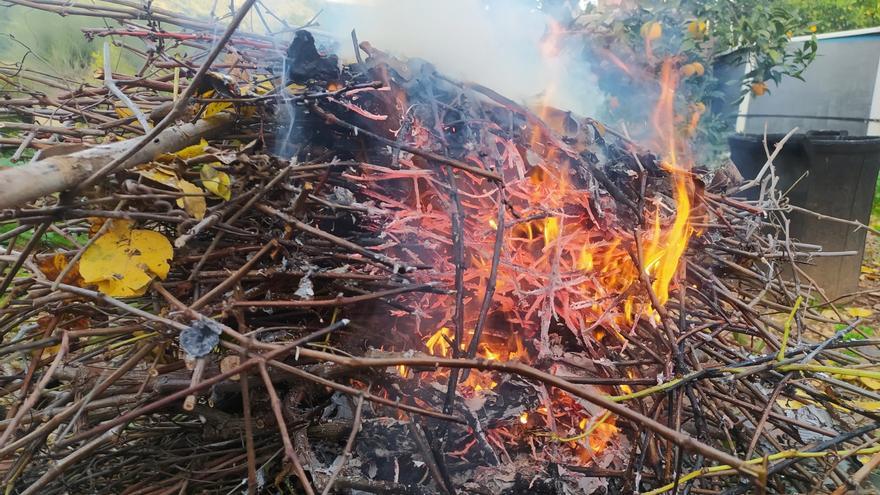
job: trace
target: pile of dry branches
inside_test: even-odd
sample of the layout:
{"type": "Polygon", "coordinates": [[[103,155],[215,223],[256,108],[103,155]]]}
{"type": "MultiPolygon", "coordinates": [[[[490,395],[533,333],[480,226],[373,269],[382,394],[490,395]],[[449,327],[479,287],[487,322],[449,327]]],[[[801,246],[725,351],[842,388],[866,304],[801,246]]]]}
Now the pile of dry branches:
{"type": "Polygon", "coordinates": [[[8,493],[416,493],[653,493],[844,492],[859,485],[879,462],[875,341],[860,333],[859,323],[837,311],[798,266],[826,253],[787,237],[785,200],[775,189],[771,149],[764,173],[749,185],[667,161],[601,124],[550,108],[528,109],[486,88],[451,80],[423,61],[402,61],[362,42],[358,62],[340,67],[302,30],[263,36],[235,32],[246,14],[272,15],[246,0],[224,28],[133,2],[114,0],[96,6],[49,0],[9,0],[11,4],[70,15],[100,16],[119,26],[84,33],[108,39],[145,59],[139,74],[113,74],[108,63],[101,80],[75,85],[22,67],[0,69],[7,111],[19,116],[2,146],[40,150],[31,162],[0,171],[0,362],[3,366],[0,457],[8,493]],[[749,187],[760,188],[759,200],[736,199],[749,187]],[[152,49],[140,52],[126,41],[143,39],[152,49]],[[29,88],[31,83],[54,89],[53,97],[29,88]],[[171,49],[188,46],[187,58],[171,49]]]}

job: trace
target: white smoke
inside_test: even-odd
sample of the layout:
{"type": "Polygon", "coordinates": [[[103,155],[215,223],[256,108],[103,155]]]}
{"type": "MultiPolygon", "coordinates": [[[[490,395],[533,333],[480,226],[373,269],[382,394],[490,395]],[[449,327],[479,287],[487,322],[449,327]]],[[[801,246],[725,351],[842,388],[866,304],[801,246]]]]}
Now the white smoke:
{"type": "Polygon", "coordinates": [[[544,56],[541,45],[551,21],[547,15],[520,2],[476,0],[324,0],[318,20],[319,31],[331,34],[338,40],[343,60],[354,60],[354,51],[350,38],[351,29],[356,29],[360,41],[369,41],[377,48],[400,56],[421,58],[433,64],[442,72],[458,79],[480,83],[519,102],[532,103],[537,100],[584,115],[595,115],[601,97],[586,63],[582,60],[578,51],[562,49],[556,56],[544,56]]]}

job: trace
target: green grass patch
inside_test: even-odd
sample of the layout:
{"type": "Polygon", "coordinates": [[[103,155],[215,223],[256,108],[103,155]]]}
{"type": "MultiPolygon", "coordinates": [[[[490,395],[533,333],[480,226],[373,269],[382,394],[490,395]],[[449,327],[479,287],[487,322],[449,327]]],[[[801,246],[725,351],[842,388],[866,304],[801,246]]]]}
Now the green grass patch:
{"type": "MultiPolygon", "coordinates": [[[[842,340],[845,342],[863,340],[875,337],[876,331],[874,328],[867,326],[860,326],[849,331],[843,335],[842,340]]],[[[858,357],[857,353],[844,348],[843,353],[854,357],[858,357]]],[[[835,331],[839,331],[847,328],[847,325],[840,324],[835,327],[835,331]]]]}
{"type": "MultiPolygon", "coordinates": [[[[66,238],[54,232],[46,232],[42,237],[40,241],[42,247],[49,248],[74,249],[76,246],[66,238]]],[[[14,248],[21,248],[33,238],[33,230],[28,230],[18,235],[15,239],[15,244],[14,248]]],[[[0,236],[20,226],[17,222],[12,222],[6,224],[0,225],[0,236]]],[[[88,240],[88,235],[84,233],[75,235],[74,238],[81,244],[85,244],[88,240]]],[[[10,241],[3,241],[0,246],[7,248],[10,241]]]]}
{"type": "Polygon", "coordinates": [[[17,162],[13,162],[11,159],[16,150],[12,148],[8,148],[0,150],[0,167],[11,167],[23,164],[28,163],[35,153],[35,150],[29,148],[24,150],[20,158],[17,162]]]}
{"type": "Polygon", "coordinates": [[[871,215],[870,226],[874,228],[880,228],[880,180],[875,185],[875,192],[873,200],[872,213],[871,215]]]}

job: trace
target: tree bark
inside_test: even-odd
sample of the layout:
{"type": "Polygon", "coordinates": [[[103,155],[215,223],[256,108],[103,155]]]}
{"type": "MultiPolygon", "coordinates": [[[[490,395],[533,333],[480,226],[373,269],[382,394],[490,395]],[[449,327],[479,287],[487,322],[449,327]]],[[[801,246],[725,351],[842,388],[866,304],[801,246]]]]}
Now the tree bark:
{"type": "MultiPolygon", "coordinates": [[[[23,166],[0,169],[0,209],[19,207],[38,198],[74,187],[122,153],[136,146],[140,146],[143,138],[140,137],[98,146],[64,155],[52,156],[23,166]]],[[[164,153],[174,152],[198,142],[201,138],[215,134],[230,125],[233,120],[233,115],[221,113],[194,123],[180,124],[169,128],[160,133],[152,142],[146,143],[130,158],[121,165],[119,170],[126,169],[152,160],[164,153]]]]}

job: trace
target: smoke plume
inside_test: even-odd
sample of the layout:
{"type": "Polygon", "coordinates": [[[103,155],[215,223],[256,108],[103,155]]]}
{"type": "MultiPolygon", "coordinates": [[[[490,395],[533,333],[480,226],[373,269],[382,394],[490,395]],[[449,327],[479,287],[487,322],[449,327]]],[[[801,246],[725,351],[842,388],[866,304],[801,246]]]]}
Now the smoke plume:
{"type": "Polygon", "coordinates": [[[586,115],[594,115],[601,97],[587,65],[578,52],[565,46],[548,47],[552,42],[553,21],[550,17],[522,2],[477,0],[326,0],[319,18],[319,30],[332,35],[337,41],[342,60],[353,60],[354,52],[350,38],[350,30],[356,29],[359,39],[369,41],[376,47],[400,56],[423,58],[432,63],[442,72],[459,79],[480,83],[521,102],[532,103],[538,101],[586,115]]]}

